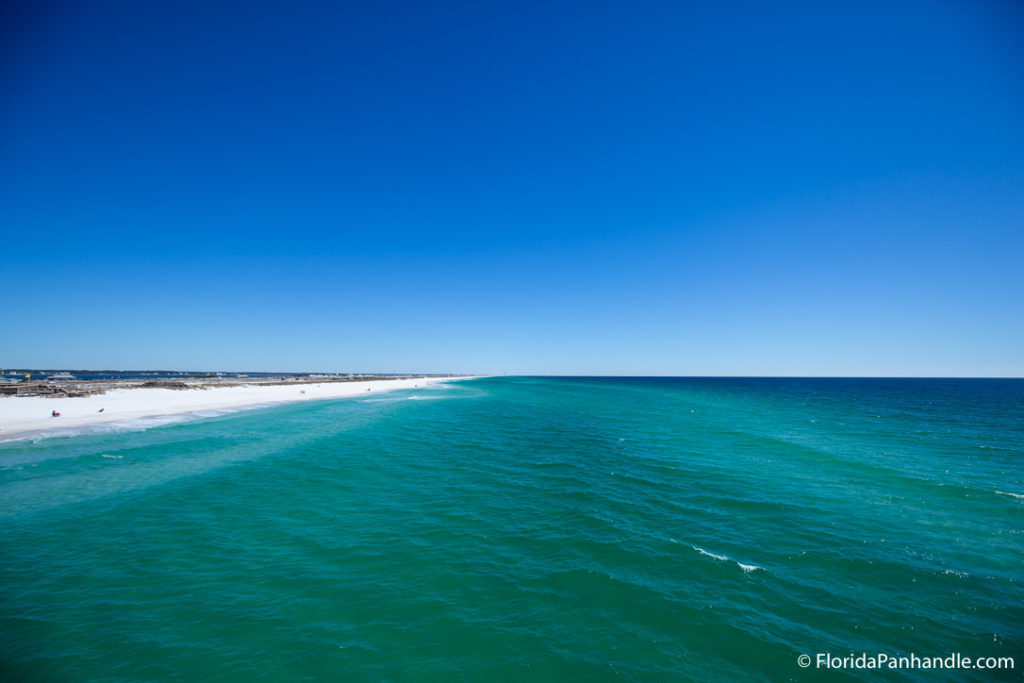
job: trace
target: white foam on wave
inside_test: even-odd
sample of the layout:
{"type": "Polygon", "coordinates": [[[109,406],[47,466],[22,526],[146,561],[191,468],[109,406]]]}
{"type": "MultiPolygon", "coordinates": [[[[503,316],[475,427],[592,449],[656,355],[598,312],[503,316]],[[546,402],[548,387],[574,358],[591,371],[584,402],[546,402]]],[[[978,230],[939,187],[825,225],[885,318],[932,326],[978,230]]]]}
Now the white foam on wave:
{"type": "Polygon", "coordinates": [[[363,403],[386,402],[391,402],[411,400],[447,400],[455,397],[447,396],[439,396],[418,394],[416,395],[400,397],[376,398],[362,399],[358,402],[363,403]]]}
{"type": "Polygon", "coordinates": [[[212,409],[210,410],[200,410],[194,411],[189,414],[198,418],[210,418],[219,417],[240,411],[228,409],[212,409]]]}
{"type": "Polygon", "coordinates": [[[708,551],[696,546],[692,546],[694,550],[696,550],[700,553],[704,555],[708,556],[721,561],[728,561],[729,559],[727,556],[719,555],[708,551]]]}
{"type": "Polygon", "coordinates": [[[137,418],[93,425],[82,427],[77,430],[81,433],[118,433],[128,431],[143,431],[149,429],[183,422],[197,417],[191,414],[178,414],[137,418]]]}
{"type": "Polygon", "coordinates": [[[1010,492],[1005,492],[997,490],[996,489],[995,493],[1002,495],[1013,497],[1019,499],[1024,500],[1024,495],[1010,492]]]}
{"type": "MultiPolygon", "coordinates": [[[[697,546],[690,546],[695,550],[704,555],[719,561],[730,561],[729,557],[711,552],[697,546]]],[[[758,570],[764,570],[764,568],[760,566],[751,564],[746,564],[736,561],[735,562],[746,574],[758,570]]]]}
{"type": "Polygon", "coordinates": [[[107,459],[115,459],[119,460],[124,458],[122,455],[101,454],[101,457],[107,459]]]}

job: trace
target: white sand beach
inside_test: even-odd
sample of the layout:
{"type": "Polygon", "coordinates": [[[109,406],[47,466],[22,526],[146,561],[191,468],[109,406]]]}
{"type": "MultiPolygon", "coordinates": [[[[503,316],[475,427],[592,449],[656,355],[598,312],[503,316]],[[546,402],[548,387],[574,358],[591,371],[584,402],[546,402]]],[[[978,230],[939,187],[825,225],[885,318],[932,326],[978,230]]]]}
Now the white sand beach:
{"type": "Polygon", "coordinates": [[[462,377],[422,377],[346,382],[298,383],[283,385],[248,384],[236,386],[188,389],[138,388],[116,389],[97,395],[59,398],[32,396],[0,397],[0,441],[31,436],[44,433],[140,419],[216,411],[232,411],[246,408],[308,400],[341,398],[423,387],[466,378],[462,377]],[[60,417],[53,417],[53,411],[60,412],[60,417]]]}

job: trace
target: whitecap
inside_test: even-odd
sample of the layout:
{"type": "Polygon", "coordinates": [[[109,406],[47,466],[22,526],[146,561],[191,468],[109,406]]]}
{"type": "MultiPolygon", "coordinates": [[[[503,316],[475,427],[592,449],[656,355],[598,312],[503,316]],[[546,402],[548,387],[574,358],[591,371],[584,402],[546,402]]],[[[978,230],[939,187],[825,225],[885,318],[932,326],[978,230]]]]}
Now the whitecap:
{"type": "Polygon", "coordinates": [[[696,546],[692,546],[693,549],[696,550],[702,554],[713,558],[719,560],[723,561],[727,561],[730,559],[726,556],[720,555],[712,553],[701,548],[696,546]]]}
{"type": "MultiPolygon", "coordinates": [[[[730,561],[729,557],[710,552],[697,546],[692,546],[693,549],[704,555],[720,561],[730,561]]],[[[746,574],[758,570],[763,570],[764,568],[760,566],[751,564],[746,564],[736,561],[735,562],[746,574]]]]}
{"type": "Polygon", "coordinates": [[[1005,492],[997,490],[994,492],[1001,495],[1010,496],[1019,499],[1024,500],[1024,495],[1010,492],[1005,492]]]}

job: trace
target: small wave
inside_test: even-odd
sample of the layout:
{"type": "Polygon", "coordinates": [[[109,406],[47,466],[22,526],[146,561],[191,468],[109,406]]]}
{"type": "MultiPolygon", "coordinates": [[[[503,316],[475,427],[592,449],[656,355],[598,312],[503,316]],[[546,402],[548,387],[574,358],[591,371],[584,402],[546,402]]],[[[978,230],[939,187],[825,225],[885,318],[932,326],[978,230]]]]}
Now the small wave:
{"type": "Polygon", "coordinates": [[[182,422],[198,418],[193,414],[179,414],[173,415],[155,416],[99,423],[77,427],[54,429],[24,437],[34,443],[54,438],[74,437],[85,435],[99,435],[135,431],[144,431],[148,429],[182,422]]]}
{"type": "Polygon", "coordinates": [[[219,417],[230,414],[238,411],[229,409],[225,409],[217,410],[212,409],[208,410],[199,410],[191,412],[190,415],[199,418],[208,418],[219,417]]]}
{"type": "Polygon", "coordinates": [[[721,561],[727,561],[730,559],[726,556],[720,555],[712,553],[701,548],[696,546],[692,546],[694,550],[696,550],[700,553],[704,555],[708,556],[721,561]]]}
{"type": "Polygon", "coordinates": [[[102,454],[101,457],[107,459],[116,459],[118,460],[123,459],[123,455],[118,455],[102,454]]]}
{"type": "MultiPolygon", "coordinates": [[[[704,555],[720,561],[730,561],[729,557],[710,552],[697,546],[690,546],[695,550],[704,555]]],[[[764,568],[758,565],[746,564],[736,561],[735,564],[742,569],[746,574],[757,570],[764,570],[764,568]]]]}
{"type": "Polygon", "coordinates": [[[996,489],[995,493],[1002,495],[1013,497],[1019,499],[1024,500],[1024,494],[1020,494],[1009,492],[1005,492],[997,490],[996,489]]]}
{"type": "Polygon", "coordinates": [[[195,419],[192,414],[179,414],[175,415],[169,415],[145,417],[86,426],[79,429],[79,433],[116,433],[128,431],[139,431],[164,426],[195,419]]]}
{"type": "Polygon", "coordinates": [[[962,578],[967,578],[971,575],[967,572],[954,570],[952,569],[945,569],[941,574],[948,575],[953,575],[962,578]]]}
{"type": "Polygon", "coordinates": [[[434,400],[449,399],[454,397],[446,396],[414,395],[410,396],[400,397],[379,398],[363,399],[359,400],[360,403],[387,402],[392,402],[410,400],[434,400]]]}

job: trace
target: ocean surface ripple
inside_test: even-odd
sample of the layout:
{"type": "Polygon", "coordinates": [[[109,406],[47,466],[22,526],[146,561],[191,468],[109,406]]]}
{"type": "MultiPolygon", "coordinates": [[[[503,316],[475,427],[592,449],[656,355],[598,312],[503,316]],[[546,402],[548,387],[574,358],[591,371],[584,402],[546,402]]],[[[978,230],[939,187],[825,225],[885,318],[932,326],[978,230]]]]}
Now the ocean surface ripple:
{"type": "MultiPolygon", "coordinates": [[[[796,665],[799,653],[1013,656],[1024,667],[1024,380],[848,380],[804,379],[492,378],[361,399],[314,402],[0,445],[0,680],[343,680],[347,681],[802,680],[815,674],[796,665]]],[[[1003,672],[960,672],[958,680],[989,680],[1003,672]]]]}

